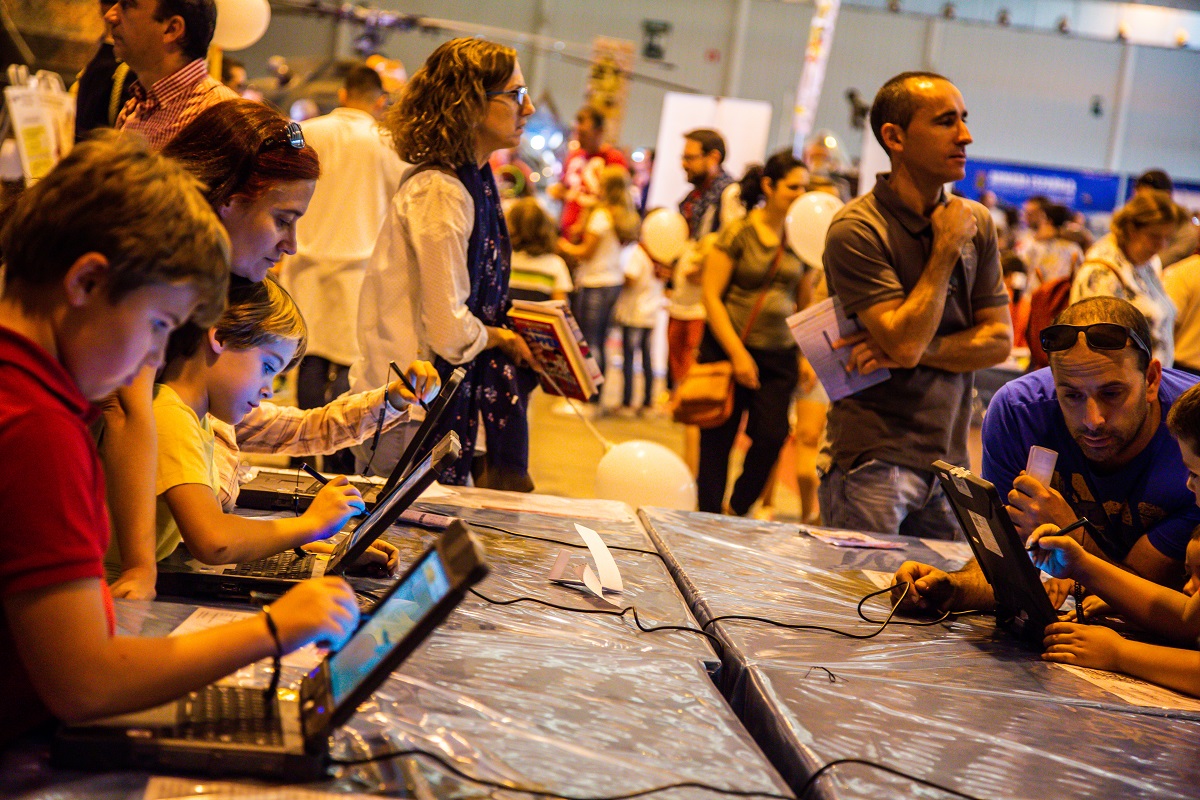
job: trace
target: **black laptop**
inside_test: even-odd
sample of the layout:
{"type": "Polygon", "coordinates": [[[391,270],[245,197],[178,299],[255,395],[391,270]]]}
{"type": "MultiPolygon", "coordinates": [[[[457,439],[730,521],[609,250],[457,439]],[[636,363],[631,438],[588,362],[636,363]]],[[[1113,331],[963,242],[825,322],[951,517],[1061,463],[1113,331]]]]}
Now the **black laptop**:
{"type": "Polygon", "coordinates": [[[216,597],[245,600],[254,598],[255,593],[266,596],[279,595],[299,580],[326,575],[342,575],[367,549],[460,455],[460,444],[457,434],[451,430],[395,490],[383,497],[349,534],[345,536],[328,558],[288,550],[268,558],[239,564],[207,565],[194,560],[183,544],[158,566],[157,593],[164,596],[197,597],[216,597]]]}
{"type": "Polygon", "coordinates": [[[305,780],[320,778],[328,765],[328,739],[460,602],[469,587],[487,575],[486,555],[466,524],[457,519],[378,603],[377,609],[337,653],[331,653],[294,689],[269,690],[213,684],[170,703],[145,711],[60,729],[53,744],[52,765],[70,769],[107,770],[125,768],[184,771],[212,775],[235,774],[305,780]]]}
{"type": "MultiPolygon", "coordinates": [[[[293,510],[299,513],[307,508],[321,488],[321,484],[299,470],[261,467],[254,478],[241,486],[237,502],[239,507],[261,510],[293,510]]],[[[417,465],[431,444],[430,438],[465,376],[465,370],[461,367],[455,369],[434,400],[430,403],[424,419],[382,486],[377,482],[353,476],[349,479],[361,492],[368,508],[373,507],[379,497],[384,496],[407,476],[417,465]]]]}
{"type": "Polygon", "coordinates": [[[1041,648],[1044,627],[1059,620],[1058,613],[1051,603],[1040,579],[1040,572],[1033,564],[993,484],[973,474],[969,470],[936,460],[931,467],[938,476],[981,569],[994,591],[998,624],[1041,648]]]}

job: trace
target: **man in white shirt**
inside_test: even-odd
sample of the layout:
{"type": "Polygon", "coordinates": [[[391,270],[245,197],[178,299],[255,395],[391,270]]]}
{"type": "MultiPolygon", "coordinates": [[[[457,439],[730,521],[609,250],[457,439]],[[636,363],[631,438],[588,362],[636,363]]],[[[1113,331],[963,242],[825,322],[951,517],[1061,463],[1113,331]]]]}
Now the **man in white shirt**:
{"type": "MultiPolygon", "coordinates": [[[[404,165],[376,121],[387,103],[381,80],[375,71],[361,64],[350,69],[338,94],[340,106],[331,113],[302,122],[306,141],[316,149],[321,161],[321,173],[307,214],[297,222],[297,253],[282,264],[281,279],[303,312],[308,326],[308,348],[298,370],[297,403],[301,408],[319,408],[349,389],[348,368],[358,357],[356,326],[357,310],[364,272],[392,198],[398,188],[404,165]]],[[[353,459],[347,450],[325,460],[326,470],[353,472],[353,459]]]]}

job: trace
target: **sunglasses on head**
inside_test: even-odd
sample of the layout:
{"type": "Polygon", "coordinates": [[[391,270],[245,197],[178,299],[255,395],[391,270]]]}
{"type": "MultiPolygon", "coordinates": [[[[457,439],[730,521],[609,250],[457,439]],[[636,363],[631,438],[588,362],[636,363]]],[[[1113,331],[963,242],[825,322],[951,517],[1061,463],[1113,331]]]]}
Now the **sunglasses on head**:
{"type": "Polygon", "coordinates": [[[1055,324],[1043,329],[1039,337],[1044,351],[1048,353],[1070,350],[1077,342],[1079,333],[1083,333],[1088,347],[1094,350],[1120,351],[1130,342],[1149,356],[1153,353],[1138,333],[1128,327],[1114,323],[1096,323],[1088,325],[1055,324]]]}
{"type": "Polygon", "coordinates": [[[273,135],[264,141],[259,149],[260,151],[279,146],[288,145],[293,148],[299,150],[304,148],[306,144],[302,128],[297,122],[289,122],[284,130],[279,134],[273,135]]]}

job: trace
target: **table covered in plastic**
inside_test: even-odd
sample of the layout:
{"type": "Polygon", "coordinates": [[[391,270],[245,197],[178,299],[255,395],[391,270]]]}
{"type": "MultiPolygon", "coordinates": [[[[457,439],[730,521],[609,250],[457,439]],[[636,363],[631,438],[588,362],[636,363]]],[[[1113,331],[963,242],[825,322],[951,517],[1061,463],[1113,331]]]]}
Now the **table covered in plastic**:
{"type": "MultiPolygon", "coordinates": [[[[687,632],[641,632],[628,620],[560,611],[526,603],[498,607],[471,595],[332,739],[332,758],[347,761],[410,748],[437,752],[471,775],[578,796],[606,796],[688,781],[737,789],[787,793],[786,785],[758,749],[708,675],[717,658],[706,638],[687,632]]],[[[493,573],[476,588],[493,600],[530,596],[577,608],[602,608],[600,601],[548,582],[547,574],[561,546],[478,528],[493,573]]],[[[69,774],[48,769],[44,741],[33,739],[4,755],[0,767],[0,796],[140,798],[148,776],[139,773],[69,774]]],[[[445,797],[489,796],[489,791],[452,776],[433,761],[392,759],[336,771],[324,787],[337,792],[362,791],[445,797]]],[[[698,626],[659,556],[613,550],[626,586],[617,603],[636,606],[644,624],[698,626]]],[[[571,519],[548,515],[441,506],[440,510],[521,532],[578,544],[571,519]]],[[[167,635],[197,608],[185,603],[117,601],[119,628],[123,634],[167,635]]],[[[583,520],[612,544],[653,551],[635,516],[626,521],[583,520]]],[[[387,533],[408,562],[434,537],[432,532],[396,527],[387,533]]],[[[267,685],[270,662],[263,662],[228,679],[244,685],[267,685]]],[[[284,682],[294,684],[317,660],[284,665],[284,682]]],[[[654,795],[666,799],[714,796],[705,790],[685,788],[654,795]]],[[[580,558],[588,551],[571,548],[580,558]]]]}
{"type": "MultiPolygon", "coordinates": [[[[814,630],[790,630],[752,621],[724,620],[710,626],[727,643],[721,685],[752,734],[794,789],[834,759],[865,758],[979,797],[1196,797],[1200,767],[1191,750],[1200,733],[1200,714],[1134,706],[1067,671],[1039,660],[1037,652],[997,630],[990,616],[972,615],[926,627],[891,625],[872,638],[854,639],[814,630]]],[[[869,571],[890,573],[906,558],[949,568],[960,566],[916,539],[904,539],[901,551],[838,548],[801,533],[797,526],[653,509],[642,511],[645,523],[701,622],[729,614],[758,616],[789,623],[828,626],[864,637],[880,627],[859,619],[855,606],[877,586],[868,579],[869,571]]],[[[867,766],[844,765],[823,776],[817,786],[825,797],[945,796],[867,766]]],[[[883,621],[890,603],[886,595],[863,606],[870,619],[883,621]]]]}

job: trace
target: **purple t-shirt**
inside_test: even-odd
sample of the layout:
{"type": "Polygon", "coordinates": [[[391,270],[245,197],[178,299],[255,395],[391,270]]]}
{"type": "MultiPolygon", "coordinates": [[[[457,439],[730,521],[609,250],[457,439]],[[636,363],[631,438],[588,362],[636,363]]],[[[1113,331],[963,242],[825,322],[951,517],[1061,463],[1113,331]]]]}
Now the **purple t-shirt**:
{"type": "Polygon", "coordinates": [[[1036,444],[1059,452],[1051,487],[1061,493],[1076,514],[1087,517],[1101,532],[1100,546],[1114,560],[1123,560],[1136,541],[1145,535],[1156,549],[1168,557],[1182,561],[1193,530],[1200,524],[1200,509],[1186,483],[1188,473],[1177,445],[1164,423],[1171,404],[1200,378],[1184,372],[1164,369],[1159,394],[1163,419],[1148,446],[1128,464],[1113,472],[1098,471],[1071,438],[1055,393],[1051,369],[1044,368],[1002,386],[989,404],[983,427],[983,476],[995,485],[1002,499],[1006,498],[1019,472],[1025,468],[1030,447],[1036,444]]]}

